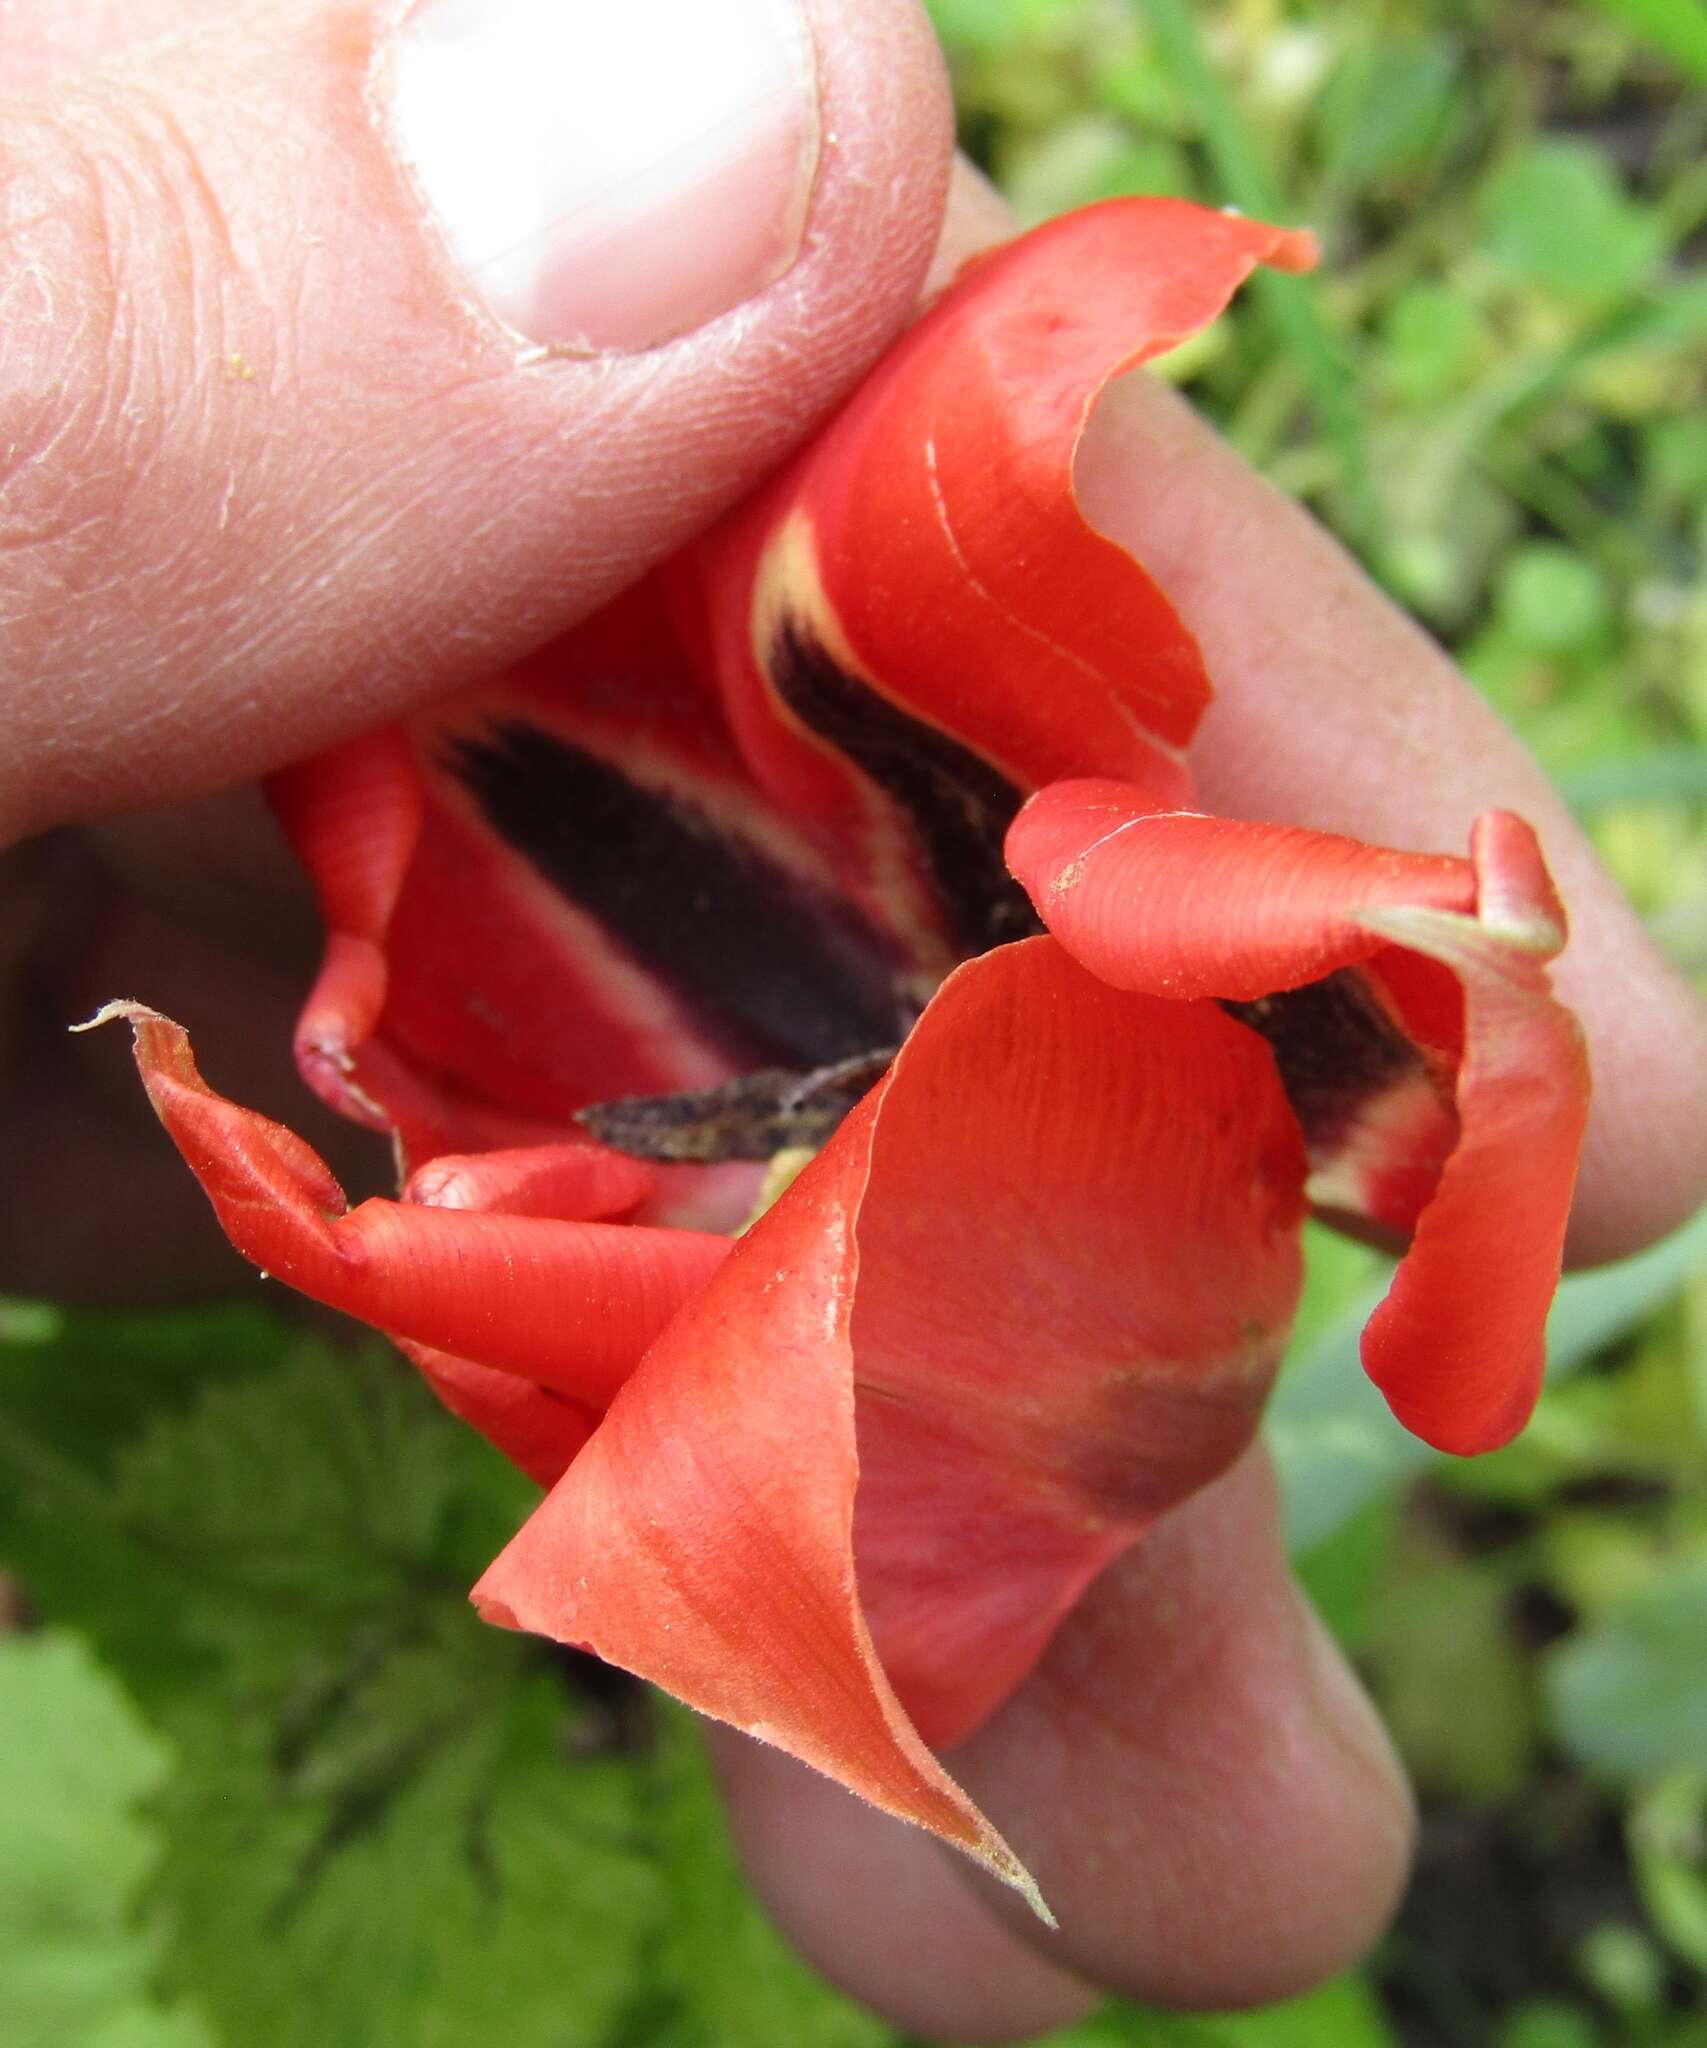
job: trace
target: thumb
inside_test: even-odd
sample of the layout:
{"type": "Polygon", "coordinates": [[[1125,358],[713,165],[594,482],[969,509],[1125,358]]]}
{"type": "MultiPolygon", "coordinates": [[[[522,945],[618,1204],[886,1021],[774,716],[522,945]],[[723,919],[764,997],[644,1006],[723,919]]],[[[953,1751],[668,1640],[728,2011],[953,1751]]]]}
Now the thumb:
{"type": "Polygon", "coordinates": [[[327,744],[511,659],[574,622],[706,523],[778,461],[880,350],[911,310],[939,228],[950,143],[949,105],[934,44],[915,0],[650,0],[593,8],[546,0],[334,0],[247,10],[56,81],[6,106],[0,169],[0,838],[241,778],[327,744]]]}

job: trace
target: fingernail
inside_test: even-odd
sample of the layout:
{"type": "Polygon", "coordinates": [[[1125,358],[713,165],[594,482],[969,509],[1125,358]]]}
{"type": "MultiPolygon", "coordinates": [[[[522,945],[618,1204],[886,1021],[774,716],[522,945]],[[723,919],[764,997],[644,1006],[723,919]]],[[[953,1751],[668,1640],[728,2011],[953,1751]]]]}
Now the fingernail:
{"type": "Polygon", "coordinates": [[[569,351],[640,351],[687,332],[742,304],[782,274],[798,255],[820,142],[814,47],[798,0],[618,0],[597,7],[580,0],[421,0],[403,22],[390,60],[389,97],[394,138],[470,286],[501,320],[526,340],[569,351]]]}

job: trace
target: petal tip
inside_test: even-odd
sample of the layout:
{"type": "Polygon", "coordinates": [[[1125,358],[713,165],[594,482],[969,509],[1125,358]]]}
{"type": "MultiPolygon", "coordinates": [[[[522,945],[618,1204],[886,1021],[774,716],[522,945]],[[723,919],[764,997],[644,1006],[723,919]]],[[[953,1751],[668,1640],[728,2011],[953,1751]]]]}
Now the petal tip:
{"type": "Polygon", "coordinates": [[[1477,908],[1479,919],[1495,935],[1522,950],[1547,960],[1563,950],[1568,934],[1568,917],[1533,827],[1509,811],[1495,810],[1478,817],[1471,835],[1471,855],[1478,883],[1477,908]]]}
{"type": "Polygon", "coordinates": [[[1032,1875],[1000,1838],[992,1833],[977,1851],[978,1859],[1000,1880],[1019,1894],[1040,1922],[1051,1932],[1059,1932],[1059,1923],[1032,1875]]]}
{"type": "Polygon", "coordinates": [[[1318,237],[1309,229],[1276,229],[1276,239],[1263,258],[1267,267],[1294,275],[1306,274],[1319,266],[1322,252],[1318,237]]]}
{"type": "Polygon", "coordinates": [[[104,1004],[91,1017],[66,1027],[73,1036],[93,1031],[115,1021],[129,1021],[136,1030],[149,1023],[164,1023],[168,1021],[158,1012],[146,1005],[131,999],[113,999],[104,1004]]]}
{"type": "Polygon", "coordinates": [[[1521,1434],[1533,1410],[1533,1401],[1492,1420],[1457,1417],[1419,1416],[1389,1397],[1389,1405],[1396,1419],[1410,1433],[1439,1453],[1462,1459],[1482,1456],[1503,1448],[1521,1434]]]}
{"type": "Polygon", "coordinates": [[[524,1633],[524,1626],[512,1606],[500,1596],[486,1590],[486,1582],[483,1578],[470,1592],[469,1599],[481,1621],[491,1626],[524,1633]]]}
{"type": "Polygon", "coordinates": [[[1377,1308],[1364,1331],[1360,1348],[1363,1366],[1401,1427],[1435,1451],[1457,1458],[1479,1457],[1505,1447],[1527,1427],[1539,1400],[1545,1369],[1545,1340],[1518,1349],[1519,1368],[1503,1372],[1497,1380],[1486,1372],[1465,1374],[1461,1361],[1445,1360],[1444,1369],[1425,1381],[1410,1373],[1397,1375],[1394,1368],[1403,1364],[1406,1347],[1402,1322],[1395,1326],[1391,1296],[1377,1308]]]}

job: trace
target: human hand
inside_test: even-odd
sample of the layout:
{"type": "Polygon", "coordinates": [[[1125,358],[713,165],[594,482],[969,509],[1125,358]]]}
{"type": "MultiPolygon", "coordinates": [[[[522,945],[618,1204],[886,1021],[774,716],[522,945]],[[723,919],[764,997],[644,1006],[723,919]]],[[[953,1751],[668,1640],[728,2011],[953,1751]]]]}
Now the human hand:
{"type": "MultiPolygon", "coordinates": [[[[1108,1579],[1064,1632],[1040,1675],[956,1762],[975,1792],[999,1784],[1002,1817],[1069,1925],[1061,1956],[1095,1979],[1216,2003],[1280,1991],[1330,1966],[1379,1923],[1403,1857],[1404,1814],[1366,1709],[1299,1618],[1279,1560],[1260,1474],[1248,1469],[1190,1506],[1108,1579]]],[[[1137,385],[1110,403],[1084,459],[1083,484],[1092,512],[1148,561],[1199,631],[1223,694],[1196,758],[1211,799],[1242,815],[1284,815],[1399,842],[1457,848],[1474,810],[1501,801],[1537,819],[1577,916],[1577,939],[1560,979],[1596,1037],[1599,1127],[1623,1138],[1590,1158],[1580,1222],[1586,1254],[1640,1238],[1691,1204],[1701,1171],[1700,1028],[1680,991],[1669,987],[1508,740],[1312,531],[1263,492],[1154,387],[1137,385]],[[1613,982],[1636,992],[1645,1031],[1625,1012],[1611,1029],[1613,982]],[[1402,764],[1371,744],[1399,731],[1406,742],[1402,764]],[[1312,724],[1291,726],[1306,689],[1312,724]]],[[[1039,2024],[1083,2001],[1081,1989],[1003,1933],[918,1837],[901,1835],[758,1752],[730,1765],[743,1838],[780,1915],[827,1968],[877,2003],[939,2034],[1039,2024]]],[[[218,780],[232,711],[218,698],[184,754],[194,781],[218,780]]],[[[321,716],[336,672],[283,671],[268,684],[321,716]]],[[[152,715],[152,701],[111,690],[93,720],[152,715]]],[[[100,803],[135,801],[140,791],[95,775],[100,803]]],[[[477,639],[472,663],[497,666],[503,650],[477,639]]],[[[304,736],[247,764],[264,765],[312,742],[304,736]]],[[[401,698],[374,702],[356,724],[389,715],[401,698]]],[[[421,684],[423,690],[484,671],[474,665],[421,684]]],[[[137,981],[109,976],[94,995],[137,981]]]]}
{"type": "MultiPolygon", "coordinates": [[[[228,0],[18,0],[0,38],[7,146],[0,187],[0,843],[150,805],[149,814],[23,849],[0,895],[0,1032],[11,1143],[36,1169],[0,1215],[12,1283],[38,1293],[160,1298],[240,1277],[127,1080],[66,1042],[64,1025],[117,989],[145,989],[195,1019],[224,1019],[234,1085],[283,1117],[296,1112],[288,1023],[314,964],[313,908],[257,799],[186,806],[486,675],[573,624],[741,496],[860,375],[912,310],[937,236],[950,151],[949,106],[936,50],[913,0],[812,0],[802,25],[787,0],[722,7],[708,48],[696,10],[633,3],[598,20],[499,1],[420,9],[426,42],[390,39],[401,4],[230,6],[228,0]],[[418,184],[461,238],[466,275],[430,221],[418,184]],[[547,112],[562,112],[555,164],[539,136],[547,112]],[[123,1206],[86,1200],[95,1185],[128,1191],[123,1206]]],[[[383,1154],[309,1108],[311,1133],[358,1183],[384,1172],[383,1154]]]]}

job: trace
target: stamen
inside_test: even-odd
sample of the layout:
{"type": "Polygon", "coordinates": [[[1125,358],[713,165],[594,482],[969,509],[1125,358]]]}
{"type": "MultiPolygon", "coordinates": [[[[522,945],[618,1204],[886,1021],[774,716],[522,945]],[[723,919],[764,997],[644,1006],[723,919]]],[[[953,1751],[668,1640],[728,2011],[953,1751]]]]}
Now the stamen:
{"type": "Polygon", "coordinates": [[[864,1094],[879,1080],[899,1049],[892,1046],[866,1052],[806,1073],[764,1069],[710,1089],[674,1095],[623,1098],[586,1106],[575,1113],[575,1121],[601,1143],[637,1158],[670,1163],[719,1163],[731,1161],[768,1161],[787,1149],[819,1150],[864,1094]]]}

